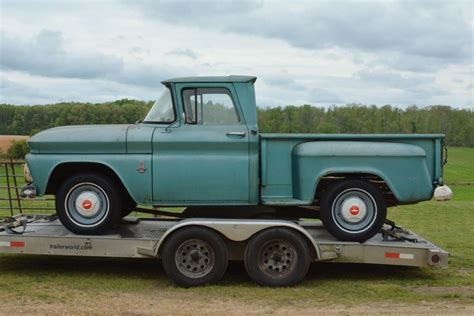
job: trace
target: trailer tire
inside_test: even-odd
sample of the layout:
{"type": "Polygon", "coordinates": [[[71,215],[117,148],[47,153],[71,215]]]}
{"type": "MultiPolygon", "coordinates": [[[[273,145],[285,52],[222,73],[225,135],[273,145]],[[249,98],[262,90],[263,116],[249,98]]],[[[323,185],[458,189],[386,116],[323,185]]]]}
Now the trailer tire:
{"type": "Polygon", "coordinates": [[[386,218],[387,208],[383,195],[379,188],[368,182],[357,179],[350,179],[334,183],[325,193],[321,199],[321,220],[326,228],[332,235],[341,240],[362,242],[369,239],[380,232],[386,218]]]}
{"type": "Polygon", "coordinates": [[[121,219],[122,199],[114,181],[104,175],[93,173],[79,173],[71,176],[60,185],[56,193],[56,208],[58,217],[63,225],[70,231],[77,234],[85,235],[102,234],[115,225],[121,219]]]}
{"type": "Polygon", "coordinates": [[[301,234],[293,230],[286,228],[277,227],[268,229],[258,233],[250,239],[245,250],[244,261],[246,269],[251,279],[260,285],[276,287],[281,286],[292,286],[302,281],[305,277],[309,269],[311,257],[309,247],[307,242],[301,234]]]}
{"type": "Polygon", "coordinates": [[[165,272],[172,281],[179,286],[187,288],[209,284],[215,284],[221,280],[226,271],[228,263],[227,247],[222,238],[214,231],[208,228],[195,226],[182,228],[170,235],[166,240],[161,252],[162,262],[165,272]]]}

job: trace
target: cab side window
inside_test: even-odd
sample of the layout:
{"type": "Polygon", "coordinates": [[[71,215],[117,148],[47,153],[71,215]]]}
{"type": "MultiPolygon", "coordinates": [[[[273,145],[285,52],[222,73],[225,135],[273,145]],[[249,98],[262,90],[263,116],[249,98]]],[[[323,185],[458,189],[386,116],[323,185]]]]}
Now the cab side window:
{"type": "Polygon", "coordinates": [[[239,124],[239,118],[229,90],[225,88],[203,88],[189,89],[187,88],[182,90],[182,99],[183,99],[186,123],[190,124],[209,125],[224,125],[239,124]]]}

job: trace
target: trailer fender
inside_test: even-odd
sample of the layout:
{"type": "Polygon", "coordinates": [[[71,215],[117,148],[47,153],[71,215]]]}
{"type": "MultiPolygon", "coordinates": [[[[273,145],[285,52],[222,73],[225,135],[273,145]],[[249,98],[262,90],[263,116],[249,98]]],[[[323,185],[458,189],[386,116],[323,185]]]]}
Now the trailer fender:
{"type": "Polygon", "coordinates": [[[207,227],[216,231],[232,241],[244,241],[249,239],[257,233],[265,229],[279,227],[284,227],[296,230],[306,238],[314,250],[316,255],[316,260],[321,260],[326,257],[322,255],[318,244],[311,236],[308,232],[298,225],[290,221],[278,220],[237,220],[215,219],[185,219],[167,230],[157,243],[152,249],[148,249],[142,248],[138,249],[140,254],[148,255],[153,257],[158,256],[159,252],[166,241],[167,237],[180,229],[191,226],[196,226],[207,227]]]}

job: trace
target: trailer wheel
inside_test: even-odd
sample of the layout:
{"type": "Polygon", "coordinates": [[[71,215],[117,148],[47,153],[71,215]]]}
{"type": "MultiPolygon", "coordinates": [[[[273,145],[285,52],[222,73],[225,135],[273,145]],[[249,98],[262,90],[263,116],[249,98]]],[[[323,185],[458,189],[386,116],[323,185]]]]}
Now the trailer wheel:
{"type": "Polygon", "coordinates": [[[361,242],[371,238],[379,232],[382,227],[386,217],[387,208],[381,191],[374,185],[368,182],[360,180],[346,180],[334,183],[321,198],[321,220],[326,228],[332,235],[341,240],[361,242]]]}
{"type": "Polygon", "coordinates": [[[74,233],[87,235],[92,234],[101,234],[110,228],[119,221],[121,216],[122,200],[114,182],[106,176],[93,173],[80,173],[72,176],[65,180],[59,187],[56,193],[56,206],[57,214],[62,224],[69,230],[74,233]]]}
{"type": "Polygon", "coordinates": [[[287,228],[272,228],[263,231],[253,236],[247,245],[245,252],[245,266],[248,273],[252,280],[261,285],[266,286],[292,286],[302,281],[307,274],[310,264],[310,251],[306,240],[299,233],[287,228]]]}
{"type": "Polygon", "coordinates": [[[165,272],[177,285],[184,287],[191,287],[217,283],[221,280],[227,268],[228,263],[227,248],[222,238],[215,232],[209,228],[199,227],[181,228],[168,237],[162,250],[162,261],[165,272]]]}

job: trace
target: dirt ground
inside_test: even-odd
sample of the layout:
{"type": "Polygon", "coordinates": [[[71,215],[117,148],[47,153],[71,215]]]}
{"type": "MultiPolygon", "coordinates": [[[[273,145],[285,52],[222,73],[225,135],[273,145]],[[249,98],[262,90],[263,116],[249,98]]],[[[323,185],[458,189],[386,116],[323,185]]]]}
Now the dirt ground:
{"type": "Polygon", "coordinates": [[[463,315],[474,315],[474,306],[453,302],[449,304],[438,302],[409,303],[405,304],[373,303],[361,305],[343,306],[344,305],[315,306],[309,302],[297,306],[293,305],[287,306],[266,306],[255,303],[249,303],[236,298],[221,300],[203,300],[200,295],[193,293],[165,293],[160,290],[154,290],[143,293],[118,293],[110,292],[100,296],[90,297],[87,293],[79,291],[71,294],[67,300],[55,301],[47,300],[43,302],[39,301],[33,302],[21,297],[10,297],[3,299],[0,315],[27,314],[58,315],[71,314],[126,315],[149,315],[153,314],[192,315],[199,315],[203,314],[210,315],[236,315],[257,314],[296,315],[373,314],[398,315],[402,314],[419,315],[427,314],[432,315],[448,314],[463,315]]]}

